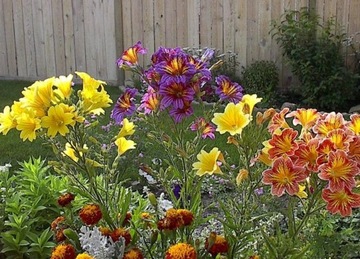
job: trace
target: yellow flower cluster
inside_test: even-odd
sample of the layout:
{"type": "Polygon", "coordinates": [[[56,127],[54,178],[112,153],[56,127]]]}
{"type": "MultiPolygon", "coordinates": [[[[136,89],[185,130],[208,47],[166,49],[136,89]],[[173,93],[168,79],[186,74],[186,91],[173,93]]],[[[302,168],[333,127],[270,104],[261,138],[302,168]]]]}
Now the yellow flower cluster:
{"type": "Polygon", "coordinates": [[[76,72],[77,75],[83,79],[83,88],[78,94],[78,99],[77,103],[73,103],[71,98],[73,91],[72,84],[73,75],[47,78],[45,81],[37,81],[33,84],[22,91],[23,97],[13,103],[12,106],[6,106],[0,116],[0,133],[6,135],[11,129],[16,128],[20,133],[20,137],[23,141],[27,140],[32,141],[45,129],[48,137],[54,137],[58,134],[65,136],[69,131],[69,127],[74,127],[77,122],[82,123],[84,119],[83,115],[90,114],[99,114],[104,113],[103,108],[109,107],[112,101],[107,93],[104,89],[105,82],[91,78],[88,74],[81,72],[76,72]]]}

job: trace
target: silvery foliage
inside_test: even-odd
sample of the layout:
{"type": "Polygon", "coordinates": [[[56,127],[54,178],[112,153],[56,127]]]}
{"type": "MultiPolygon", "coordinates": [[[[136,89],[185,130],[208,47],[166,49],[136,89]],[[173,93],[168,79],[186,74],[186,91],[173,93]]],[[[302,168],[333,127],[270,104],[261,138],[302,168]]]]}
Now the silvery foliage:
{"type": "Polygon", "coordinates": [[[4,172],[4,173],[9,171],[9,168],[12,167],[11,164],[5,164],[4,166],[0,166],[0,172],[4,172]]]}
{"type": "Polygon", "coordinates": [[[106,259],[111,258],[122,259],[124,254],[125,246],[125,239],[121,236],[118,241],[115,242],[109,237],[102,235],[98,228],[94,227],[93,229],[83,225],[80,229],[79,238],[80,243],[82,248],[89,254],[97,259],[106,259]]]}

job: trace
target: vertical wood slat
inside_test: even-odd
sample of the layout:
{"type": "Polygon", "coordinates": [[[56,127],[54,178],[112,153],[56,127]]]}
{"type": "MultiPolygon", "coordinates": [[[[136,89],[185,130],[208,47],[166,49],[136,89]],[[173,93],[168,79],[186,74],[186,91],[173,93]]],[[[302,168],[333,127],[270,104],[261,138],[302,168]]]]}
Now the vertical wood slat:
{"type": "Polygon", "coordinates": [[[259,1],[258,12],[258,45],[259,59],[268,60],[270,60],[271,55],[270,51],[271,45],[271,37],[269,34],[270,28],[271,30],[269,21],[271,21],[271,0],[264,0],[260,2],[259,1]]]}
{"type": "Polygon", "coordinates": [[[187,18],[188,14],[187,9],[186,0],[177,0],[176,2],[176,6],[174,6],[176,9],[176,36],[177,34],[176,46],[180,46],[187,47],[188,45],[188,35],[186,29],[187,31],[188,26],[187,22],[188,22],[187,18]]]}
{"type": "MultiPolygon", "coordinates": [[[[8,74],[9,74],[8,64],[8,60],[6,48],[6,41],[5,37],[0,37],[0,76],[5,76],[8,74]]],[[[5,29],[4,10],[3,4],[4,3],[0,2],[0,20],[1,18],[0,27],[0,35],[5,35],[5,29]]]]}
{"type": "Polygon", "coordinates": [[[165,6],[165,10],[164,14],[165,18],[165,43],[167,47],[177,47],[177,18],[176,1],[170,0],[165,0],[164,2],[165,6]]]}
{"type": "Polygon", "coordinates": [[[52,9],[53,25],[54,45],[55,51],[56,73],[55,75],[64,75],[66,74],[65,70],[66,70],[65,56],[64,37],[63,15],[62,1],[54,0],[52,0],[52,9]]]}
{"type": "Polygon", "coordinates": [[[65,71],[66,75],[70,73],[74,73],[76,65],[75,64],[75,51],[74,32],[74,28],[73,24],[74,24],[72,9],[72,1],[70,0],[63,0],[63,16],[64,32],[65,64],[65,71]]]}
{"type": "Polygon", "coordinates": [[[237,69],[240,72],[243,66],[246,66],[247,63],[246,60],[248,50],[247,46],[248,36],[247,26],[248,22],[248,17],[247,13],[248,5],[248,1],[235,1],[235,5],[234,8],[236,13],[235,16],[236,16],[235,23],[235,42],[234,51],[238,56],[237,61],[238,59],[239,65],[237,69]]]}
{"type": "Polygon", "coordinates": [[[47,0],[42,0],[43,16],[44,33],[45,47],[45,52],[46,72],[46,76],[53,76],[57,74],[56,67],[55,52],[54,50],[55,46],[54,39],[53,27],[52,10],[52,2],[47,0]]]}
{"type": "Polygon", "coordinates": [[[14,24],[15,40],[16,56],[17,64],[18,76],[22,77],[26,77],[27,75],[26,53],[24,34],[23,18],[22,9],[22,1],[20,0],[15,0],[11,2],[13,3],[14,24]]]}
{"type": "Polygon", "coordinates": [[[95,21],[94,17],[96,5],[96,1],[88,1],[84,0],[83,2],[84,8],[84,14],[85,44],[85,56],[86,68],[86,72],[90,74],[94,77],[96,77],[97,72],[96,65],[96,52],[95,37],[99,37],[99,36],[95,34],[95,21]]]}
{"type": "Polygon", "coordinates": [[[116,46],[118,40],[116,37],[117,30],[116,25],[115,19],[116,20],[115,5],[114,0],[110,1],[104,1],[104,28],[103,28],[105,35],[104,34],[105,44],[105,67],[107,74],[107,79],[116,82],[117,80],[117,72],[116,61],[117,57],[116,46]]]}
{"type": "Polygon", "coordinates": [[[16,53],[15,39],[13,17],[13,9],[12,0],[3,0],[2,2],[4,10],[3,23],[4,21],[5,34],[6,48],[7,56],[8,76],[13,77],[17,76],[18,74],[17,72],[16,53]]]}
{"type": "Polygon", "coordinates": [[[104,25],[104,2],[102,1],[98,1],[94,6],[94,11],[93,9],[94,14],[92,18],[94,21],[95,26],[94,28],[94,32],[97,36],[93,38],[95,45],[94,43],[95,49],[95,54],[96,74],[93,75],[95,76],[99,79],[105,79],[107,78],[106,65],[105,66],[106,60],[105,62],[106,54],[106,39],[107,41],[104,25]]]}
{"type": "Polygon", "coordinates": [[[35,47],[34,36],[33,31],[32,10],[32,5],[31,0],[23,0],[22,3],[23,16],[24,26],[24,30],[25,50],[26,56],[27,76],[38,74],[37,73],[36,68],[35,47]]]}
{"type": "Polygon", "coordinates": [[[234,9],[235,5],[234,1],[229,0],[225,0],[224,2],[223,0],[223,14],[224,18],[223,23],[224,23],[223,30],[223,40],[224,38],[223,47],[225,52],[228,51],[234,51],[235,43],[235,14],[236,10],[234,9]]]}
{"type": "Polygon", "coordinates": [[[86,61],[85,48],[85,40],[84,9],[83,0],[78,0],[76,1],[71,1],[72,3],[72,13],[73,19],[74,43],[75,71],[77,71],[82,72],[87,71],[86,61]]]}
{"type": "Polygon", "coordinates": [[[34,40],[35,48],[35,52],[36,72],[37,70],[36,76],[42,78],[46,77],[46,65],[47,67],[45,56],[45,41],[44,34],[45,36],[43,21],[43,9],[41,1],[32,1],[32,7],[33,19],[32,21],[34,26],[33,27],[34,40]]]}
{"type": "Polygon", "coordinates": [[[212,47],[216,48],[218,46],[211,46],[212,34],[212,30],[211,25],[212,27],[211,14],[211,7],[210,2],[211,4],[212,0],[201,0],[200,5],[200,25],[199,23],[200,31],[200,47],[203,48],[208,47],[212,47]]]}
{"type": "Polygon", "coordinates": [[[198,27],[200,20],[199,21],[200,13],[200,0],[187,0],[187,14],[188,14],[186,18],[187,20],[187,32],[188,42],[187,46],[191,48],[199,48],[200,46],[199,39],[200,41],[199,30],[199,25],[198,27]]]}
{"type": "Polygon", "coordinates": [[[209,46],[217,46],[215,47],[221,51],[219,52],[224,52],[224,47],[223,22],[223,17],[224,19],[223,12],[223,0],[212,0],[211,13],[211,42],[209,42],[209,46]]]}
{"type": "Polygon", "coordinates": [[[165,30],[166,32],[165,23],[165,0],[158,0],[154,2],[154,15],[155,29],[154,33],[155,39],[155,49],[156,49],[161,46],[165,46],[165,30]]]}

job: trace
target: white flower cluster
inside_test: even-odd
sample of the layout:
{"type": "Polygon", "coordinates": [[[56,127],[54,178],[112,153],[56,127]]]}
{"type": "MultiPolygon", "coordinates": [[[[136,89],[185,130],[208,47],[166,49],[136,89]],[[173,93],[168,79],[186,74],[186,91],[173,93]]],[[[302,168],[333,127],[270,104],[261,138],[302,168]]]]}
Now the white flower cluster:
{"type": "Polygon", "coordinates": [[[120,237],[119,241],[113,242],[113,240],[109,237],[102,235],[98,228],[94,227],[93,229],[83,225],[80,229],[79,238],[81,246],[86,252],[97,259],[105,259],[114,257],[119,259],[123,258],[125,246],[125,239],[122,237],[120,237]]]}
{"type": "Polygon", "coordinates": [[[12,167],[11,164],[5,164],[4,166],[0,166],[0,172],[8,172],[10,167],[12,167]]]}

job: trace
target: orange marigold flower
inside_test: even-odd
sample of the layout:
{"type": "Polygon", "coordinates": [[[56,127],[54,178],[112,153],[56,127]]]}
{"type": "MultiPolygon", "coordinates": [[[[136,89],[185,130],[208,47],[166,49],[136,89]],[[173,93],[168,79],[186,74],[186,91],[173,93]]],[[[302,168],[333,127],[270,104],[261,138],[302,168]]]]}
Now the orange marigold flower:
{"type": "Polygon", "coordinates": [[[70,193],[66,193],[62,195],[58,198],[58,204],[63,207],[67,206],[69,204],[74,200],[75,197],[76,196],[70,193]]]}
{"type": "Polygon", "coordinates": [[[132,219],[132,214],[129,212],[127,212],[123,221],[122,225],[126,225],[129,224],[131,219],[132,219]]]}
{"type": "Polygon", "coordinates": [[[134,248],[130,249],[128,252],[127,251],[124,255],[123,259],[144,259],[144,257],[140,249],[136,248],[134,248]]]}
{"type": "Polygon", "coordinates": [[[289,156],[293,155],[295,150],[299,147],[295,140],[298,134],[299,133],[291,128],[287,128],[283,130],[278,134],[273,134],[271,140],[270,138],[269,143],[271,146],[268,151],[269,156],[271,159],[279,157],[284,154],[288,155],[289,156]]]}
{"type": "Polygon", "coordinates": [[[329,189],[333,192],[340,191],[345,188],[352,189],[355,185],[355,181],[354,177],[360,173],[359,169],[356,163],[348,158],[347,153],[342,150],[338,150],[334,152],[331,151],[328,158],[328,162],[319,166],[320,173],[318,175],[320,179],[329,181],[329,189]]]}
{"type": "Polygon", "coordinates": [[[64,229],[66,228],[61,228],[57,230],[56,230],[55,234],[55,238],[56,242],[60,243],[61,242],[65,240],[66,240],[66,236],[64,234],[64,229]]]}
{"type": "Polygon", "coordinates": [[[187,226],[191,225],[194,219],[194,216],[192,212],[186,209],[178,209],[177,212],[180,216],[182,220],[182,226],[187,226]]]}
{"type": "Polygon", "coordinates": [[[131,241],[131,236],[129,232],[129,231],[124,228],[117,228],[111,232],[110,236],[114,242],[118,241],[120,237],[123,237],[125,240],[125,245],[128,245],[131,241]]]}
{"type": "Polygon", "coordinates": [[[95,204],[89,204],[87,205],[86,205],[80,210],[79,215],[83,223],[87,225],[94,225],[98,223],[101,219],[102,217],[102,213],[99,205],[95,204]]]}
{"type": "Polygon", "coordinates": [[[76,254],[75,249],[71,244],[58,244],[60,245],[56,246],[52,252],[51,257],[51,259],[74,259],[76,258],[76,254]]]}
{"type": "Polygon", "coordinates": [[[78,254],[76,258],[77,259],[94,259],[94,257],[86,253],[80,253],[82,254],[78,254]]]}
{"type": "Polygon", "coordinates": [[[189,244],[185,243],[177,243],[177,244],[170,246],[170,248],[166,251],[165,258],[166,259],[197,259],[197,254],[195,248],[189,244]]]}
{"type": "Polygon", "coordinates": [[[299,183],[305,181],[307,177],[306,173],[306,169],[302,167],[294,165],[290,158],[283,156],[284,157],[277,158],[274,162],[272,168],[266,170],[262,173],[263,177],[262,181],[264,184],[271,185],[271,190],[272,194],[279,197],[283,195],[285,191],[290,195],[295,195],[299,190],[299,183]]]}
{"type": "Polygon", "coordinates": [[[360,206],[360,194],[356,193],[352,193],[349,189],[345,187],[344,189],[337,191],[334,192],[329,189],[324,189],[322,192],[322,197],[327,203],[327,210],[333,214],[338,213],[340,213],[343,217],[347,216],[351,216],[352,212],[352,208],[359,208],[360,206]]]}
{"type": "Polygon", "coordinates": [[[224,237],[213,232],[212,232],[209,237],[209,238],[206,239],[205,243],[205,247],[208,252],[214,257],[218,255],[219,254],[227,253],[227,252],[229,249],[229,245],[227,241],[224,237]]]}
{"type": "Polygon", "coordinates": [[[109,228],[100,226],[99,229],[99,230],[103,236],[110,236],[111,234],[111,230],[109,228]]]}
{"type": "Polygon", "coordinates": [[[51,228],[52,230],[56,230],[57,229],[59,224],[65,221],[65,217],[64,216],[60,216],[56,218],[51,224],[51,228]]]}

